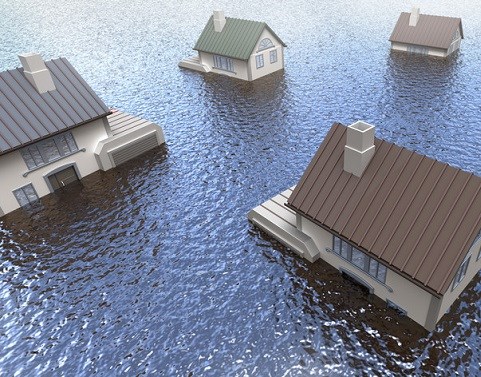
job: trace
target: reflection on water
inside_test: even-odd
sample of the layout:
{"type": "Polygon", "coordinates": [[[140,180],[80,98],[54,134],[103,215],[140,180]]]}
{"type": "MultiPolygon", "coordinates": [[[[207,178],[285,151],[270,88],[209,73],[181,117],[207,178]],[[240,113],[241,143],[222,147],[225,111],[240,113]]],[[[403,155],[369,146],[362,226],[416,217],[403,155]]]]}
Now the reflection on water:
{"type": "MultiPolygon", "coordinates": [[[[296,183],[333,121],[348,124],[360,118],[376,125],[378,136],[480,174],[481,98],[477,77],[481,58],[477,30],[481,30],[481,17],[475,3],[458,6],[468,35],[459,53],[447,60],[390,53],[387,39],[403,5],[378,1],[338,2],[287,1],[278,9],[253,2],[230,4],[228,15],[265,20],[287,44],[285,70],[251,83],[177,69],[178,60],[186,56],[211,11],[211,5],[191,0],[175,6],[156,2],[121,2],[109,0],[93,4],[78,0],[63,4],[27,2],[21,10],[9,3],[3,25],[1,66],[5,69],[17,65],[14,54],[36,48],[49,58],[65,55],[108,104],[162,124],[168,144],[111,171],[94,173],[78,183],[45,198],[31,208],[11,213],[0,220],[0,370],[6,375],[202,375],[222,376],[359,375],[424,375],[479,374],[481,280],[477,276],[431,334],[387,308],[383,302],[343,278],[336,270],[322,261],[310,264],[250,225],[245,216],[251,208],[296,183]],[[45,21],[40,39],[31,26],[40,14],[45,21]]],[[[432,3],[432,13],[449,14],[450,1],[432,3]]]]}

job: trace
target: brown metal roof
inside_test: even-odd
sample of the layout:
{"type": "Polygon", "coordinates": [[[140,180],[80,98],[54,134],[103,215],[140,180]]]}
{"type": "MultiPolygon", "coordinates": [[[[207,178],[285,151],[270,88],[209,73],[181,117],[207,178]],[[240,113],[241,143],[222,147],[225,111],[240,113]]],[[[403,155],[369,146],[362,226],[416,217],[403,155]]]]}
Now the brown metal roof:
{"type": "Polygon", "coordinates": [[[60,58],[45,62],[47,67],[51,73],[56,89],[42,94],[38,92],[26,78],[21,68],[0,72],[0,155],[34,142],[100,117],[108,115],[110,111],[102,101],[65,58],[60,58]]]}
{"type": "Polygon", "coordinates": [[[361,177],[345,172],[343,168],[343,156],[347,127],[337,123],[331,128],[289,199],[288,206],[310,218],[321,226],[353,243],[430,292],[441,295],[447,291],[457,270],[481,228],[481,178],[472,174],[388,142],[375,138],[375,154],[361,177]]]}
{"type": "Polygon", "coordinates": [[[419,19],[416,26],[409,26],[410,13],[403,12],[400,16],[389,40],[389,41],[437,48],[448,49],[459,26],[460,29],[462,39],[463,37],[462,23],[460,18],[426,15],[420,14],[419,19]]]}

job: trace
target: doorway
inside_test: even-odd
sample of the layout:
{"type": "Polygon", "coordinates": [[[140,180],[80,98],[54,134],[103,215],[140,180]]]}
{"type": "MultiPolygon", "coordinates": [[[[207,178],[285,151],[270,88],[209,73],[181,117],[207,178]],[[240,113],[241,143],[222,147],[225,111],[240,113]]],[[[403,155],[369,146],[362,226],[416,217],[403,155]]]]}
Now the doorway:
{"type": "Polygon", "coordinates": [[[79,180],[79,178],[74,167],[75,166],[70,166],[60,171],[55,173],[48,176],[49,183],[54,191],[66,186],[69,184],[79,180]]]}

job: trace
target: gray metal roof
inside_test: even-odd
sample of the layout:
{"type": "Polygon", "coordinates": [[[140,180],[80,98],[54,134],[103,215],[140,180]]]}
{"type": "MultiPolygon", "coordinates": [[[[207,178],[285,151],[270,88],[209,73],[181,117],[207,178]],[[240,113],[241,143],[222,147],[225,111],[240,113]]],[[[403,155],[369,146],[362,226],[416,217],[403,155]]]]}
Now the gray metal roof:
{"type": "Polygon", "coordinates": [[[416,26],[409,26],[409,20],[411,13],[402,12],[400,16],[389,40],[388,41],[437,48],[448,49],[459,26],[462,38],[464,38],[463,33],[461,19],[459,18],[429,15],[420,14],[416,26]]]}
{"type": "Polygon", "coordinates": [[[456,272],[481,229],[481,178],[472,174],[375,137],[375,154],[360,178],[343,170],[343,155],[346,142],[347,127],[340,124],[334,124],[319,148],[288,201],[288,206],[309,218],[332,233],[337,234],[434,295],[442,295],[448,290],[456,272]]]}
{"type": "Polygon", "coordinates": [[[23,68],[19,68],[0,72],[0,155],[34,142],[90,121],[94,119],[108,115],[110,111],[106,106],[68,61],[64,57],[45,62],[52,76],[56,90],[40,94],[36,90],[23,74],[23,68]]]}
{"type": "Polygon", "coordinates": [[[283,46],[286,47],[284,43],[270,28],[266,23],[254,21],[226,17],[226,23],[221,32],[214,32],[213,16],[211,16],[193,49],[196,50],[224,56],[242,60],[248,60],[254,49],[264,29],[268,29],[283,46]]]}

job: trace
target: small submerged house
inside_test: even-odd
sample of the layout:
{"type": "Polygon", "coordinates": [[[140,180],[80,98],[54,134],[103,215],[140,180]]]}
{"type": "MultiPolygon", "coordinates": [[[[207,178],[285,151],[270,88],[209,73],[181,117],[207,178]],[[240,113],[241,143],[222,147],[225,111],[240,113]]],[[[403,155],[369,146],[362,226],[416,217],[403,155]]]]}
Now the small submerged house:
{"type": "Polygon", "coordinates": [[[441,57],[446,57],[455,51],[459,49],[463,35],[462,23],[460,18],[437,16],[420,14],[420,9],[417,7],[413,7],[411,13],[402,12],[392,33],[390,39],[392,50],[408,52],[441,57]]]}
{"type": "Polygon", "coordinates": [[[195,45],[194,50],[198,51],[198,56],[185,59],[178,63],[180,67],[191,69],[203,72],[211,72],[229,76],[244,80],[251,81],[284,68],[284,43],[266,23],[225,17],[223,11],[214,11],[195,45]]]}
{"type": "Polygon", "coordinates": [[[19,54],[22,67],[0,72],[0,217],[22,206],[27,205],[52,192],[99,170],[108,170],[163,143],[164,137],[162,129],[154,123],[117,111],[109,109],[64,57],[45,62],[38,53],[19,54]]]}
{"type": "Polygon", "coordinates": [[[248,217],[256,225],[310,261],[322,259],[362,285],[396,309],[431,331],[440,319],[481,268],[481,178],[472,174],[383,140],[374,137],[374,127],[364,122],[357,122],[347,127],[337,123],[333,125],[295,188],[286,191],[250,211],[248,217]]]}

